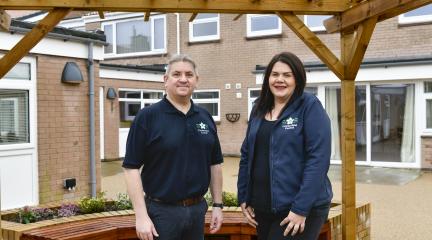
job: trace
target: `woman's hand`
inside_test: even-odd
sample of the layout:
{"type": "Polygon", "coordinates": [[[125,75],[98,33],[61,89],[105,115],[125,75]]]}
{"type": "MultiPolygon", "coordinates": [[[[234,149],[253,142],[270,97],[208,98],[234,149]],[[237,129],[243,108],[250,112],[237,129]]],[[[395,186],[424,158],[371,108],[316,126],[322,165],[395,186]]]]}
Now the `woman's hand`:
{"type": "Polygon", "coordinates": [[[242,211],[244,215],[247,220],[248,224],[254,227],[255,229],[258,224],[254,218],[255,218],[255,216],[253,208],[249,206],[246,206],[246,203],[243,203],[239,206],[241,206],[242,211]]]}
{"type": "Polygon", "coordinates": [[[291,230],[291,236],[293,236],[297,234],[297,233],[301,233],[303,232],[305,227],[305,223],[306,217],[296,214],[290,211],[288,215],[280,224],[280,226],[282,226],[288,224],[285,231],[284,232],[284,236],[287,236],[291,230]]]}

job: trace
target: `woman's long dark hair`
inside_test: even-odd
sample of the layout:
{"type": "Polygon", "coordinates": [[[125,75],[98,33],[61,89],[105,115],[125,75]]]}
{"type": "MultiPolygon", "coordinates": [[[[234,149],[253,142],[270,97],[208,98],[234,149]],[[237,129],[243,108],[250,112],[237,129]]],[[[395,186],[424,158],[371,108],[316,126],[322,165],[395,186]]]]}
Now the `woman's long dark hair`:
{"type": "Polygon", "coordinates": [[[269,63],[266,68],[261,91],[259,98],[255,101],[255,105],[252,111],[251,116],[260,118],[264,118],[264,116],[274,108],[274,96],[270,89],[269,82],[269,78],[274,66],[276,62],[281,62],[287,64],[291,68],[293,75],[295,79],[296,86],[293,94],[290,99],[279,114],[282,114],[284,110],[288,107],[290,103],[303,94],[304,89],[306,84],[306,73],[303,65],[301,61],[297,56],[290,52],[283,52],[274,56],[269,63]]]}

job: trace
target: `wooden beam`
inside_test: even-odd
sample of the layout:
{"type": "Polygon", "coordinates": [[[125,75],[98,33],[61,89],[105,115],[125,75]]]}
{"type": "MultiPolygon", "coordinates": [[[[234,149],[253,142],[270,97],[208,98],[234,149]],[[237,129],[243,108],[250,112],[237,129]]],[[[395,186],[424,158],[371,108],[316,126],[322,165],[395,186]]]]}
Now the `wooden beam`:
{"type": "Polygon", "coordinates": [[[233,20],[233,21],[237,21],[243,14],[238,14],[233,20]]]}
{"type": "Polygon", "coordinates": [[[378,21],[382,21],[391,17],[396,16],[403,13],[426,5],[432,3],[432,0],[371,0],[362,2],[337,16],[335,16],[324,21],[324,24],[328,33],[339,32],[353,27],[363,21],[369,18],[374,17],[378,17],[378,21]],[[379,17],[383,15],[387,17],[379,17]]]}
{"type": "Polygon", "coordinates": [[[350,52],[347,60],[345,63],[345,79],[355,79],[366,51],[374,30],[377,22],[377,17],[373,17],[368,19],[359,25],[356,32],[355,31],[355,36],[353,42],[351,47],[350,45],[350,52]]]}
{"type": "Polygon", "coordinates": [[[71,10],[70,8],[57,8],[53,10],[43,19],[29,32],[5,55],[0,59],[0,79],[6,75],[14,65],[20,61],[39,41],[43,39],[45,35],[53,29],[71,10]]]}
{"type": "Polygon", "coordinates": [[[147,12],[146,10],[144,17],[144,21],[147,22],[150,20],[151,11],[149,9],[147,12]]]}
{"type": "Polygon", "coordinates": [[[11,18],[9,14],[4,10],[0,9],[0,30],[3,31],[8,31],[11,23],[11,18]]]}
{"type": "Polygon", "coordinates": [[[193,22],[196,17],[198,14],[197,13],[193,13],[190,18],[189,21],[189,22],[193,22]]]}
{"type": "Polygon", "coordinates": [[[277,11],[297,11],[308,12],[316,14],[329,14],[343,12],[351,6],[350,0],[322,0],[322,5],[320,6],[312,2],[301,0],[261,0],[255,4],[249,0],[238,0],[234,1],[220,0],[205,1],[201,0],[190,0],[186,1],[182,0],[111,0],[64,0],[60,1],[56,0],[0,0],[0,8],[6,9],[27,10],[37,9],[42,10],[49,10],[55,8],[72,8],[77,11],[114,11],[137,12],[144,12],[149,9],[153,12],[204,12],[227,13],[273,13],[277,11]]]}
{"type": "Polygon", "coordinates": [[[340,79],[344,79],[344,65],[318,37],[295,15],[291,12],[277,12],[277,14],[285,24],[287,24],[290,29],[311,49],[324,64],[340,79]]]}
{"type": "Polygon", "coordinates": [[[105,19],[104,12],[102,11],[98,11],[99,18],[101,19],[105,19]]]}

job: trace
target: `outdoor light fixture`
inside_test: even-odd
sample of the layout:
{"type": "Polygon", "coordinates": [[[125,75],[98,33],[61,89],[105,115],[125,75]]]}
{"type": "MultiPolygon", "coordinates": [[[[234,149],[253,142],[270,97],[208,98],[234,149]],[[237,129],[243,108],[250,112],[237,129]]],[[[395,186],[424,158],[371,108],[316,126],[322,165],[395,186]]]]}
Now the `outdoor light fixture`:
{"type": "Polygon", "coordinates": [[[64,67],[62,74],[61,80],[63,83],[78,84],[82,82],[83,81],[83,77],[81,72],[78,66],[75,62],[67,62],[64,67]]]}
{"type": "Polygon", "coordinates": [[[112,100],[116,99],[117,95],[115,89],[110,87],[111,88],[108,88],[106,96],[107,99],[112,100]]]}
{"type": "Polygon", "coordinates": [[[63,184],[63,188],[69,191],[71,191],[75,190],[76,184],[76,179],[74,178],[67,178],[69,179],[64,179],[63,184]]]}

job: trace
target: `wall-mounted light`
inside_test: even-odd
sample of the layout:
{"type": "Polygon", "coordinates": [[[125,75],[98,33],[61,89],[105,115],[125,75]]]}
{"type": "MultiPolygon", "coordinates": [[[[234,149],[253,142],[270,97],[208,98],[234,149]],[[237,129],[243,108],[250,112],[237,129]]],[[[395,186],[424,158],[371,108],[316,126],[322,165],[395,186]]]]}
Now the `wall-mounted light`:
{"type": "Polygon", "coordinates": [[[106,98],[110,100],[111,104],[111,112],[113,112],[113,103],[116,98],[117,98],[117,94],[114,88],[110,87],[111,88],[108,88],[106,96],[106,98]]]}
{"type": "Polygon", "coordinates": [[[107,99],[112,100],[116,99],[117,95],[115,89],[110,87],[111,88],[108,88],[106,96],[107,99]]]}
{"type": "Polygon", "coordinates": [[[82,82],[83,82],[83,77],[79,67],[75,62],[67,62],[64,67],[62,74],[61,80],[63,83],[78,84],[82,82]]]}

